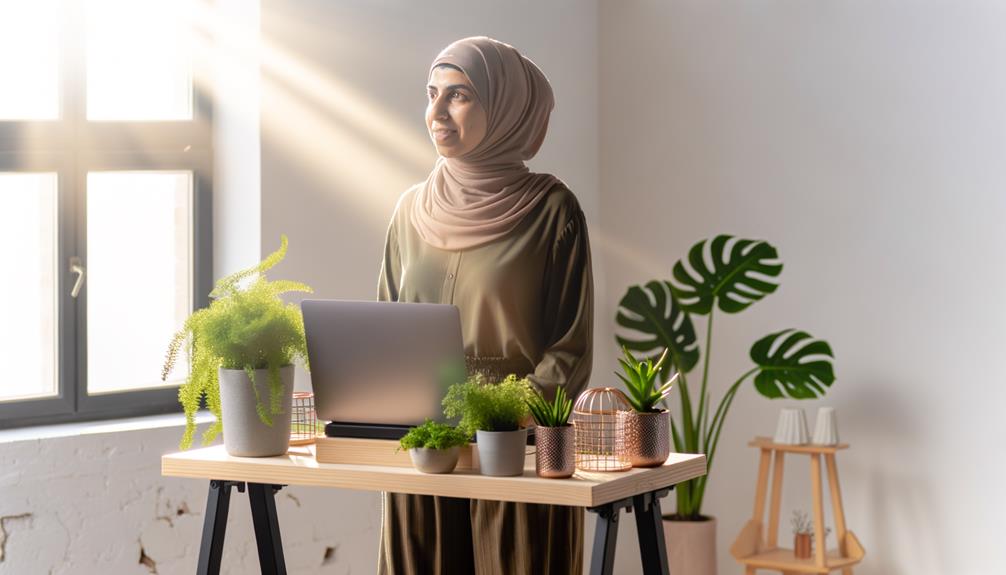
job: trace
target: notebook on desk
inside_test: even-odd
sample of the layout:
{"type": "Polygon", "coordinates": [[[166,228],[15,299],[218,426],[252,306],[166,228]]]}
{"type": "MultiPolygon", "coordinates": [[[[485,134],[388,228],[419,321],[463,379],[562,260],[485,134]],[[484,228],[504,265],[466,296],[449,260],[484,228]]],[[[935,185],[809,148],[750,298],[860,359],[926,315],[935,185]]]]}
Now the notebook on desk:
{"type": "Polygon", "coordinates": [[[409,427],[421,424],[427,419],[443,421],[441,401],[449,385],[465,379],[464,353],[459,311],[454,305],[440,304],[320,300],[304,300],[302,307],[317,417],[326,423],[326,436],[380,439],[399,439],[409,427]]]}

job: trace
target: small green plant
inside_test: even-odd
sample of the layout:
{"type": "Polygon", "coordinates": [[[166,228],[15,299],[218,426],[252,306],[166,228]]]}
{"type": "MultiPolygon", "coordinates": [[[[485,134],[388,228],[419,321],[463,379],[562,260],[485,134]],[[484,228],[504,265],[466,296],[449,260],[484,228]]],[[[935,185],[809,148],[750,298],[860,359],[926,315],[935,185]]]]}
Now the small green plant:
{"type": "Polygon", "coordinates": [[[540,392],[533,392],[527,404],[537,424],[543,427],[560,427],[568,424],[568,419],[572,411],[573,403],[567,396],[563,388],[558,386],[553,402],[549,403],[540,392]]]}
{"type": "Polygon", "coordinates": [[[656,364],[650,358],[640,362],[630,353],[626,347],[622,346],[624,358],[618,358],[625,375],[615,372],[625,384],[630,394],[628,398],[631,405],[636,412],[649,413],[661,411],[653,406],[664,401],[673,387],[673,378],[658,388],[655,383],[668,357],[668,351],[666,347],[656,364]]]}
{"type": "Polygon", "coordinates": [[[461,418],[457,426],[471,436],[476,430],[489,431],[511,431],[519,429],[521,424],[529,416],[528,400],[532,397],[533,389],[527,378],[519,379],[513,374],[509,375],[501,382],[495,384],[488,382],[482,374],[475,374],[464,382],[455,384],[450,387],[443,401],[445,416],[452,418],[461,418]]]}
{"type": "Polygon", "coordinates": [[[302,358],[307,366],[307,353],[302,314],[297,304],[287,304],[278,296],[290,291],[312,292],[311,288],[298,282],[266,280],[265,272],[284,259],[288,244],[287,236],[282,235],[280,248],[257,265],[221,279],[209,295],[212,300],[209,307],[195,311],[171,340],[162,372],[162,380],[166,380],[176,363],[183,348],[187,351],[190,370],[187,379],[179,388],[179,400],[185,410],[186,426],[179,448],[187,449],[191,446],[196,428],[195,415],[203,401],[217,419],[202,435],[203,445],[210,443],[222,429],[218,368],[244,370],[253,383],[255,370],[269,369],[269,400],[267,405],[254,385],[258,417],[267,425],[272,425],[272,416],[282,413],[283,388],[279,368],[292,364],[293,358],[302,358]]]}
{"type": "Polygon", "coordinates": [[[467,444],[471,436],[460,429],[446,424],[440,423],[428,419],[421,425],[410,429],[400,440],[400,450],[407,450],[415,448],[422,448],[442,450],[467,444]]]}

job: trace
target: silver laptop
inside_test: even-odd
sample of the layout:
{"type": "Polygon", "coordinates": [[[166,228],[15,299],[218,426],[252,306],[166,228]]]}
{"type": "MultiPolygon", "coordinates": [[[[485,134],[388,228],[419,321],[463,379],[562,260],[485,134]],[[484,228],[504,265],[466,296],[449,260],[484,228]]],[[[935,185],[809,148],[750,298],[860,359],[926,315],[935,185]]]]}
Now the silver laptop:
{"type": "Polygon", "coordinates": [[[332,422],[325,431],[330,435],[374,437],[398,437],[407,427],[421,424],[426,418],[443,421],[441,402],[449,385],[465,378],[464,353],[459,311],[454,305],[326,300],[303,300],[302,307],[316,410],[319,420],[332,422]]]}

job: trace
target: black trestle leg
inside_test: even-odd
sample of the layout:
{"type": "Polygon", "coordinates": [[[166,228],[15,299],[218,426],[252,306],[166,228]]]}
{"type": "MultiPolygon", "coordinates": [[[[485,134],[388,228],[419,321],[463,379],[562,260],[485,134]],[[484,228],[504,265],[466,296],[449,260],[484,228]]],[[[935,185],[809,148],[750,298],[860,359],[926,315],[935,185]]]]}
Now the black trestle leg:
{"type": "Polygon", "coordinates": [[[249,497],[260,564],[261,574],[266,575],[287,575],[275,502],[275,492],[283,487],[275,485],[248,483],[249,497]]]}
{"type": "Polygon", "coordinates": [[[666,491],[661,492],[653,492],[640,494],[633,497],[633,511],[635,515],[643,571],[644,575],[669,575],[663,527],[659,499],[666,491]]]}
{"type": "Polygon", "coordinates": [[[197,575],[218,575],[220,570],[222,553],[228,515],[231,487],[237,485],[242,491],[245,484],[211,479],[206,507],[199,557],[197,567],[197,575]]]}
{"type": "Polygon", "coordinates": [[[622,500],[587,509],[597,515],[590,567],[590,575],[612,575],[614,562],[620,512],[623,507],[628,507],[632,504],[630,500],[622,500]]]}

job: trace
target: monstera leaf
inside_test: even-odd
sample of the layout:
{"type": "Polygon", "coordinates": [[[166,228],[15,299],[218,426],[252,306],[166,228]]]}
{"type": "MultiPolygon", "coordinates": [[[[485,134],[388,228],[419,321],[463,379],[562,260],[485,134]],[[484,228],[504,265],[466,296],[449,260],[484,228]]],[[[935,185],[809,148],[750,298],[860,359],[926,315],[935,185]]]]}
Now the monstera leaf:
{"type": "Polygon", "coordinates": [[[698,363],[699,355],[695,332],[691,319],[674,300],[671,294],[671,287],[668,282],[652,281],[643,286],[631,286],[621,300],[617,312],[616,321],[619,326],[638,332],[644,339],[632,339],[615,334],[619,344],[634,352],[640,352],[656,361],[665,348],[669,348],[672,361],[666,362],[661,372],[664,379],[668,377],[671,366],[680,371],[688,372],[698,363]]]}
{"type": "Polygon", "coordinates": [[[780,398],[787,396],[796,399],[811,399],[824,395],[835,379],[831,360],[834,356],[828,343],[821,340],[815,340],[806,332],[788,329],[763,337],[751,347],[750,356],[759,368],[754,383],[759,393],[770,398],[780,398]],[[780,338],[785,338],[774,351],[770,351],[780,338]]]}
{"type": "Polygon", "coordinates": [[[709,314],[715,304],[726,313],[737,313],[776,290],[779,284],[769,281],[781,274],[782,268],[776,249],[766,242],[746,239],[736,240],[727,254],[726,246],[734,237],[721,234],[712,240],[710,246],[712,269],[707,266],[703,254],[707,239],[696,244],[689,250],[688,259],[692,273],[687,270],[680,259],[673,268],[674,283],[671,287],[674,297],[686,311],[703,315],[709,314]]]}

